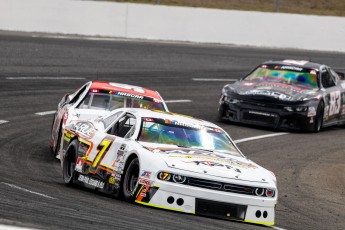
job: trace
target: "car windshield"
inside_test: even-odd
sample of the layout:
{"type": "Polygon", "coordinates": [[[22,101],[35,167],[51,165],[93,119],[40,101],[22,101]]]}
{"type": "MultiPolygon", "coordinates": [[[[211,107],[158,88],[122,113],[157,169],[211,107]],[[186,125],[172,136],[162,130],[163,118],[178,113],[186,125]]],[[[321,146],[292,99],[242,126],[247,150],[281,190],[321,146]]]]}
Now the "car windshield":
{"type": "Polygon", "coordinates": [[[166,144],[175,145],[179,147],[201,149],[211,151],[217,151],[222,153],[227,154],[238,156],[242,156],[237,149],[232,143],[226,134],[222,130],[215,128],[184,123],[183,122],[173,121],[155,118],[143,118],[141,131],[138,139],[139,141],[162,144],[166,144]]]}
{"type": "Polygon", "coordinates": [[[284,83],[286,84],[297,85],[302,88],[318,88],[317,76],[318,70],[287,65],[261,65],[246,77],[243,79],[244,81],[273,82],[284,83]]]}
{"type": "MultiPolygon", "coordinates": [[[[162,102],[155,102],[152,98],[140,96],[136,97],[128,97],[120,95],[100,93],[89,93],[87,97],[84,101],[78,108],[85,109],[89,109],[106,110],[111,111],[115,109],[122,108],[141,108],[153,110],[160,110],[165,111],[165,109],[162,102]]],[[[137,95],[132,95],[135,96],[137,95]]]]}

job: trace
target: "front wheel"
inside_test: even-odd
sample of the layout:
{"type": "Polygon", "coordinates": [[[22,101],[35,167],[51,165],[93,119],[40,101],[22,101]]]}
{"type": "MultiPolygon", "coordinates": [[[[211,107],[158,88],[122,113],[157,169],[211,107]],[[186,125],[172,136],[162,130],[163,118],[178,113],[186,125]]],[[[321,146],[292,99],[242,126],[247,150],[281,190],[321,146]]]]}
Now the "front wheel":
{"type": "Polygon", "coordinates": [[[314,127],[313,132],[317,133],[317,132],[321,131],[323,125],[324,109],[324,105],[323,101],[321,101],[318,106],[317,111],[315,118],[314,127]]]}
{"type": "Polygon", "coordinates": [[[134,158],[130,163],[125,173],[124,178],[122,189],[124,199],[129,202],[134,202],[135,198],[135,190],[136,192],[138,186],[139,168],[139,162],[138,158],[134,158]]]}
{"type": "Polygon", "coordinates": [[[75,169],[77,158],[78,144],[79,146],[78,140],[73,140],[69,145],[66,151],[66,154],[63,160],[63,168],[62,166],[63,174],[63,179],[66,185],[72,185],[74,181],[74,180],[77,176],[77,171],[76,173],[75,169]]]}
{"type": "Polygon", "coordinates": [[[218,121],[224,123],[228,120],[224,118],[225,114],[225,108],[224,104],[221,104],[218,109],[217,120],[218,121]]]}

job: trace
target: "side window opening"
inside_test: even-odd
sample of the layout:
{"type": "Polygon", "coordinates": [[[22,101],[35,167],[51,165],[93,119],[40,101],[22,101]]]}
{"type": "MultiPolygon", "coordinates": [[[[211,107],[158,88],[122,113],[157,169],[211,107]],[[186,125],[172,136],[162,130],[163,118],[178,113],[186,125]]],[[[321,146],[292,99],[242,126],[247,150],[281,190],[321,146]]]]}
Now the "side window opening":
{"type": "Polygon", "coordinates": [[[132,136],[134,132],[135,128],[134,129],[136,121],[135,117],[130,114],[126,114],[124,117],[120,118],[108,132],[109,134],[114,135],[119,137],[128,138],[132,136]]]}
{"type": "Polygon", "coordinates": [[[78,102],[78,100],[81,95],[85,90],[87,86],[88,85],[84,85],[75,95],[71,100],[69,103],[72,104],[76,102],[77,100],[78,102]]]}
{"type": "Polygon", "coordinates": [[[334,80],[330,74],[327,69],[323,69],[321,73],[321,82],[324,88],[329,88],[335,86],[335,84],[334,80]]]}

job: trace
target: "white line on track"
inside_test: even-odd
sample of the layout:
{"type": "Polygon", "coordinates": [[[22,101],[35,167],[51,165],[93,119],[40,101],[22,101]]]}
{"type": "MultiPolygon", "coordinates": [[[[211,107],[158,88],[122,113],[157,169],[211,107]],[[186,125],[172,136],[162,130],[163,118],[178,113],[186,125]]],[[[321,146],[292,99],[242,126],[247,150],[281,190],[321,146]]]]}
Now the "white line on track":
{"type": "Polygon", "coordinates": [[[4,225],[0,224],[0,230],[37,230],[33,228],[22,227],[16,226],[4,225]]]}
{"type": "Polygon", "coordinates": [[[50,196],[37,192],[32,191],[18,186],[4,182],[1,182],[1,183],[6,185],[12,188],[13,188],[26,192],[37,195],[47,198],[52,199],[57,199],[55,198],[50,196]]]}
{"type": "Polygon", "coordinates": [[[38,77],[6,77],[7,80],[83,80],[87,78],[82,77],[40,77],[36,76],[38,77]]]}
{"type": "Polygon", "coordinates": [[[255,140],[267,138],[272,137],[284,135],[288,134],[290,133],[281,132],[283,133],[276,133],[263,135],[257,136],[246,138],[235,140],[234,141],[236,144],[250,141],[255,140]]]}
{"type": "Polygon", "coordinates": [[[53,114],[57,111],[55,110],[52,111],[38,112],[34,114],[42,116],[47,115],[53,114]]]}
{"type": "Polygon", "coordinates": [[[284,230],[286,229],[275,226],[271,226],[271,228],[278,230],[284,230]]]}
{"type": "Polygon", "coordinates": [[[165,103],[188,103],[193,101],[188,99],[183,99],[181,100],[166,100],[165,103]]]}
{"type": "Polygon", "coordinates": [[[8,121],[4,120],[0,120],[0,124],[8,123],[8,121]]]}
{"type": "Polygon", "coordinates": [[[210,78],[194,78],[191,80],[196,81],[236,81],[239,79],[224,79],[210,78]]]}

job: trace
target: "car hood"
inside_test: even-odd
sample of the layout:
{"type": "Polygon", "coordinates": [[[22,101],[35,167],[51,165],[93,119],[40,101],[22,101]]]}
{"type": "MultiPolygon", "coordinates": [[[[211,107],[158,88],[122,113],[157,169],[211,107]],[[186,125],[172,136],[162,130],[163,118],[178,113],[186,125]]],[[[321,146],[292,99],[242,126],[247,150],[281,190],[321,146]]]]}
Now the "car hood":
{"type": "Polygon", "coordinates": [[[289,102],[301,101],[306,98],[314,97],[317,93],[317,89],[306,88],[301,85],[292,85],[284,83],[272,82],[264,82],[244,81],[240,81],[242,82],[237,82],[231,85],[224,87],[224,92],[227,94],[236,93],[243,96],[254,96],[259,99],[263,99],[279,101],[291,101],[289,102]]]}
{"type": "Polygon", "coordinates": [[[262,183],[268,181],[272,174],[267,170],[263,168],[251,161],[243,157],[239,157],[214,151],[215,152],[198,149],[188,148],[153,146],[148,146],[146,143],[145,148],[158,155],[164,160],[168,167],[200,174],[225,178],[262,183]]]}

